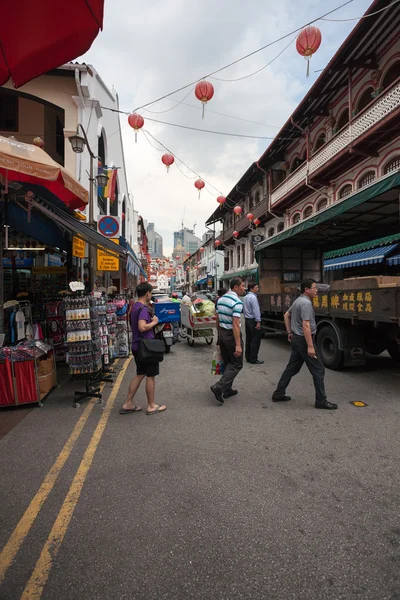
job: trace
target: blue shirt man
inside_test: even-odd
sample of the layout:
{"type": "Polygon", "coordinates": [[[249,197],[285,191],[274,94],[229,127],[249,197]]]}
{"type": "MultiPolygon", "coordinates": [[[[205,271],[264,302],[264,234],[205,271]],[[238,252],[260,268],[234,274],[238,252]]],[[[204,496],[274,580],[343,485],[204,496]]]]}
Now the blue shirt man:
{"type": "Polygon", "coordinates": [[[260,307],[257,295],[259,290],[259,285],[253,282],[248,285],[248,293],[243,300],[246,331],[245,355],[246,361],[252,364],[263,364],[264,361],[259,360],[258,356],[261,340],[261,314],[260,307]]]}

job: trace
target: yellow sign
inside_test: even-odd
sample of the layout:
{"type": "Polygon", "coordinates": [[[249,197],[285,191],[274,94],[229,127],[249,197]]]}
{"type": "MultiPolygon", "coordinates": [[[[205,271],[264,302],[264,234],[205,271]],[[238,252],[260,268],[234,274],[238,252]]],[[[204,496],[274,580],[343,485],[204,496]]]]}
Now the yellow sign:
{"type": "Polygon", "coordinates": [[[72,254],[74,257],[83,258],[85,257],[85,241],[77,236],[73,236],[72,241],[72,254]]]}
{"type": "MultiPolygon", "coordinates": [[[[104,249],[97,249],[97,271],[119,271],[119,255],[111,251],[107,251],[104,249]]],[[[114,242],[119,244],[119,240],[115,239],[114,242]]]]}
{"type": "Polygon", "coordinates": [[[57,274],[63,274],[67,272],[67,267],[63,267],[59,266],[57,267],[53,267],[49,266],[51,267],[33,267],[32,269],[32,273],[36,275],[57,274]]]}

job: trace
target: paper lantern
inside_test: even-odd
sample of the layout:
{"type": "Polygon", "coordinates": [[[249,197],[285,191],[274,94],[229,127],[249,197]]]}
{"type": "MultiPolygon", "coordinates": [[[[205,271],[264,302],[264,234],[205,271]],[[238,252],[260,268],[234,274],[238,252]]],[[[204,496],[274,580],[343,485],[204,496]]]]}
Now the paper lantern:
{"type": "Polygon", "coordinates": [[[174,156],[171,154],[167,153],[162,156],[162,161],[164,165],[165,165],[167,169],[167,174],[169,171],[170,166],[174,163],[174,156]]]}
{"type": "Polygon", "coordinates": [[[232,235],[236,238],[239,237],[239,233],[238,231],[234,231],[232,235]]]}
{"type": "Polygon", "coordinates": [[[226,197],[225,197],[221,195],[217,197],[217,202],[221,205],[223,205],[226,201],[226,197]]]}
{"type": "Polygon", "coordinates": [[[128,116],[128,122],[131,127],[135,130],[135,142],[137,142],[137,131],[142,128],[144,124],[144,120],[142,116],[137,113],[133,113],[128,116]]]}
{"type": "Polygon", "coordinates": [[[307,71],[306,76],[309,77],[309,68],[310,60],[312,56],[319,48],[322,40],[322,36],[321,32],[317,27],[313,26],[308,26],[299,33],[296,42],[296,49],[299,54],[303,56],[307,61],[307,71]]]}
{"type": "Polygon", "coordinates": [[[259,226],[261,222],[260,219],[256,218],[255,218],[253,222],[253,224],[257,227],[259,226]]]}
{"type": "Polygon", "coordinates": [[[221,240],[216,240],[215,242],[215,246],[217,247],[221,246],[222,243],[221,240]]]}
{"type": "Polygon", "coordinates": [[[200,247],[199,250],[202,254],[204,251],[204,247],[200,247]]]}
{"type": "Polygon", "coordinates": [[[239,206],[235,206],[233,210],[233,211],[236,215],[240,215],[242,212],[242,208],[239,206]]]}
{"type": "Polygon", "coordinates": [[[180,258],[179,254],[178,256],[177,254],[175,258],[177,259],[175,260],[177,260],[181,259],[180,258]]]}
{"type": "Polygon", "coordinates": [[[195,88],[195,92],[196,98],[202,102],[203,108],[202,113],[202,117],[204,120],[204,112],[205,106],[209,100],[211,100],[214,94],[214,86],[209,82],[204,80],[199,82],[198,82],[195,88]]]}
{"type": "Polygon", "coordinates": [[[199,199],[200,197],[201,191],[205,186],[205,182],[201,179],[199,179],[194,182],[194,186],[199,190],[199,199]]]}
{"type": "Polygon", "coordinates": [[[248,213],[246,216],[247,220],[250,222],[252,222],[254,219],[254,215],[252,213],[248,213]]]}

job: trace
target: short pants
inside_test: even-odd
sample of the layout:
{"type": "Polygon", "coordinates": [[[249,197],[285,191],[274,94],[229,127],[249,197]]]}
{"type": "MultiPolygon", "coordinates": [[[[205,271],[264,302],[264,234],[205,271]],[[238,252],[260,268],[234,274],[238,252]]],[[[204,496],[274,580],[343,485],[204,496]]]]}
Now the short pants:
{"type": "Polygon", "coordinates": [[[140,363],[137,358],[134,352],[133,353],[133,357],[134,355],[137,371],[137,375],[143,375],[149,377],[154,377],[158,375],[159,375],[159,363],[140,363]]]}

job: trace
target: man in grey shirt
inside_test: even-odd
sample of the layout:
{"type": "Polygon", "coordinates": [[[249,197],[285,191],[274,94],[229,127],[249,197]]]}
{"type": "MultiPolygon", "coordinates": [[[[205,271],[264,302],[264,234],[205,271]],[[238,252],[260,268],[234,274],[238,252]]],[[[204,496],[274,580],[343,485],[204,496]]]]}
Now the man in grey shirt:
{"type": "Polygon", "coordinates": [[[312,299],[318,295],[317,283],[312,279],[301,282],[301,294],[284,315],[285,324],[292,350],[289,362],[271,399],[275,402],[292,400],[286,394],[286,390],[293,376],[297,374],[305,362],[313,378],[315,390],[315,408],[333,410],[338,408],[337,404],[329,402],[326,397],[324,380],[325,370],[316,353],[315,345],[316,323],[312,299]]]}

